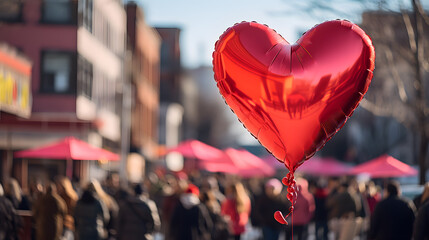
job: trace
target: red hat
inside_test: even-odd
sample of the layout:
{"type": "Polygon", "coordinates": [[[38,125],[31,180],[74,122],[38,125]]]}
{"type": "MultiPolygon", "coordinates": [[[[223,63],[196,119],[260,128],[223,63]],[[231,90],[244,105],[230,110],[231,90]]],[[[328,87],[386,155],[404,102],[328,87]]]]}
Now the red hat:
{"type": "Polygon", "coordinates": [[[186,191],[184,192],[189,193],[191,193],[197,195],[195,196],[199,196],[199,191],[198,187],[193,184],[188,184],[188,187],[186,191]]]}

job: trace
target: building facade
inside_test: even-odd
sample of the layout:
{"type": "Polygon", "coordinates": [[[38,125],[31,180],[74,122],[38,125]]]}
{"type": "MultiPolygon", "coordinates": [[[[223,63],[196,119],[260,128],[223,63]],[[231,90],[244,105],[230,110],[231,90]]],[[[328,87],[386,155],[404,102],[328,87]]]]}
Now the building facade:
{"type": "MultiPolygon", "coordinates": [[[[61,1],[45,0],[19,1],[11,0],[6,4],[0,4],[0,40],[13,46],[28,56],[33,63],[31,89],[33,101],[30,119],[21,119],[12,115],[2,116],[0,120],[0,139],[9,144],[0,144],[0,148],[10,151],[25,149],[42,145],[66,136],[74,136],[100,147],[104,147],[119,153],[121,146],[121,135],[122,83],[124,79],[124,69],[126,18],[125,11],[120,0],[82,0],[78,1],[68,0],[61,1]]],[[[47,160],[14,159],[11,173],[26,186],[22,179],[35,177],[48,179],[57,174],[64,174],[65,161],[47,160]]],[[[98,164],[75,160],[73,177],[86,178],[90,174],[91,166],[98,164]]]]}
{"type": "MultiPolygon", "coordinates": [[[[135,161],[150,160],[157,158],[158,144],[158,121],[159,112],[160,64],[160,56],[161,38],[156,30],[145,23],[143,10],[134,3],[129,3],[126,5],[127,21],[128,49],[131,56],[130,62],[129,75],[131,79],[132,99],[133,103],[131,113],[131,130],[130,141],[131,149],[137,153],[144,156],[144,159],[130,161],[128,165],[133,164],[141,166],[146,166],[135,161]]],[[[138,173],[129,173],[130,180],[138,181],[142,174],[138,173]]],[[[127,167],[136,171],[136,167],[127,167]]],[[[139,159],[135,157],[132,159],[139,159]]]]}

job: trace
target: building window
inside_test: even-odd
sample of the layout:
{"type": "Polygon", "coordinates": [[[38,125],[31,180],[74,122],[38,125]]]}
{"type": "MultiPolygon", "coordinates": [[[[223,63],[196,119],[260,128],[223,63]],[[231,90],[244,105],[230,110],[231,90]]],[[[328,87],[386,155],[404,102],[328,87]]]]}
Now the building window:
{"type": "Polygon", "coordinates": [[[77,2],[70,0],[43,0],[43,6],[42,21],[46,23],[69,24],[76,24],[76,6],[77,2]]]}
{"type": "Polygon", "coordinates": [[[88,99],[92,99],[93,79],[93,65],[83,57],[79,55],[78,60],[78,94],[86,96],[88,99]]]}
{"type": "Polygon", "coordinates": [[[167,43],[163,41],[162,40],[161,47],[161,54],[160,52],[161,62],[160,66],[162,72],[170,71],[171,65],[170,67],[171,46],[167,43]]]}
{"type": "Polygon", "coordinates": [[[92,29],[93,9],[93,0],[81,0],[77,3],[79,4],[78,8],[79,22],[79,26],[82,26],[92,33],[92,29]]]}
{"type": "Polygon", "coordinates": [[[1,0],[0,3],[0,21],[11,22],[17,22],[21,21],[22,13],[22,1],[20,0],[1,0]]]}
{"type": "Polygon", "coordinates": [[[75,93],[75,87],[76,83],[75,78],[76,67],[75,60],[75,54],[68,52],[60,52],[48,51],[43,53],[42,52],[41,71],[41,82],[40,91],[43,93],[75,93]]]}

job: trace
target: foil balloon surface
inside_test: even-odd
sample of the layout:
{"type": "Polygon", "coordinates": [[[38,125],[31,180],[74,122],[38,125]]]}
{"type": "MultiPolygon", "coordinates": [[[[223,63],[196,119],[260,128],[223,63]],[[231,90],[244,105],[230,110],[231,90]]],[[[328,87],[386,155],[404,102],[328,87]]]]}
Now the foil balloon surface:
{"type": "Polygon", "coordinates": [[[322,23],[309,30],[294,44],[290,44],[281,36],[267,26],[253,22],[242,22],[227,29],[216,43],[213,55],[213,65],[218,88],[226,102],[250,133],[269,151],[293,173],[295,169],[324,145],[346,122],[365,94],[371,81],[374,69],[375,53],[370,37],[358,26],[346,20],[335,20],[322,23]]]}

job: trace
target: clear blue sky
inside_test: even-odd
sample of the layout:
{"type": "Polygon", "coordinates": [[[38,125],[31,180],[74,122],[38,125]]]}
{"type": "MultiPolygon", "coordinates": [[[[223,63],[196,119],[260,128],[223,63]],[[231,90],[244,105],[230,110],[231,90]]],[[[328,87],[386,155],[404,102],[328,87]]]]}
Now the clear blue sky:
{"type": "MultiPolygon", "coordinates": [[[[292,43],[298,39],[300,34],[320,22],[340,18],[348,18],[344,16],[334,15],[319,16],[315,19],[303,14],[292,14],[298,1],[294,1],[278,0],[260,1],[262,0],[218,0],[214,1],[204,0],[137,0],[144,10],[146,20],[150,26],[177,27],[182,28],[181,39],[181,46],[182,62],[185,67],[195,67],[201,65],[211,65],[211,55],[214,48],[214,44],[221,34],[229,27],[238,22],[245,21],[256,21],[259,23],[266,24],[278,32],[287,40],[292,43]]],[[[359,17],[348,20],[357,21],[359,17]]],[[[350,7],[350,3],[346,6],[350,7]]]]}
{"type": "MultiPolygon", "coordinates": [[[[305,0],[207,0],[135,0],[144,9],[146,21],[152,26],[177,27],[182,28],[181,39],[182,64],[186,67],[195,67],[201,65],[211,65],[211,55],[214,48],[214,44],[221,34],[229,27],[241,21],[255,21],[267,25],[275,30],[285,38],[288,42],[293,43],[298,39],[301,34],[313,26],[326,20],[341,19],[347,19],[358,24],[360,20],[360,15],[363,9],[373,8],[379,8],[378,0],[336,0],[322,1],[327,7],[339,10],[334,12],[315,8],[305,0]],[[305,14],[310,8],[317,9],[310,14],[305,14]]],[[[409,8],[411,0],[385,0],[381,8],[388,9],[409,8]]],[[[429,8],[429,0],[421,0],[425,8],[429,8]]]]}

